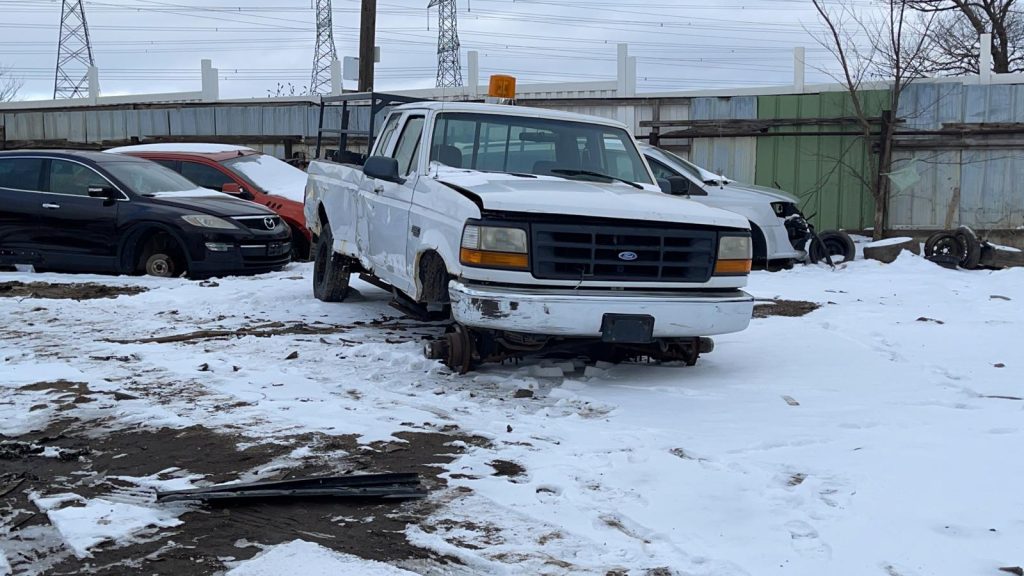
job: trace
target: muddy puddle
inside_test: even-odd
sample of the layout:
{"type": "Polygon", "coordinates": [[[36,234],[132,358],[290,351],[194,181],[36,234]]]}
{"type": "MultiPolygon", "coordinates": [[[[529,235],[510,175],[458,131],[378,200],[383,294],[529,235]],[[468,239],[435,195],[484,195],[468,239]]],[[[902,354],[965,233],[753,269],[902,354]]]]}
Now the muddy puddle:
{"type": "Polygon", "coordinates": [[[802,317],[820,308],[821,304],[807,301],[791,300],[778,300],[760,301],[756,302],[753,313],[753,318],[766,318],[775,316],[786,317],[802,317]]]}
{"type": "Polygon", "coordinates": [[[123,295],[136,295],[147,291],[145,287],[133,286],[114,286],[92,283],[82,283],[54,284],[43,282],[35,282],[27,283],[16,281],[0,282],[0,297],[48,299],[66,299],[79,300],[113,298],[123,295]]]}

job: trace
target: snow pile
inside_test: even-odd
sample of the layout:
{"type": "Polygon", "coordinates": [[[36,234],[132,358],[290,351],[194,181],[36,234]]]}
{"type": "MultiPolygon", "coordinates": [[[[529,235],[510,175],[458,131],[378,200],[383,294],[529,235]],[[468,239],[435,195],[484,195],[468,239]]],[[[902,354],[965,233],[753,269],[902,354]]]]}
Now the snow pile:
{"type": "Polygon", "coordinates": [[[279,576],[296,573],[306,576],[416,576],[411,572],[399,569],[383,563],[363,559],[352,555],[336,552],[314,543],[301,540],[294,541],[271,547],[249,560],[241,563],[227,572],[227,576],[279,576]]]}
{"type": "Polygon", "coordinates": [[[86,499],[74,494],[61,494],[50,497],[33,497],[33,502],[46,513],[51,523],[59,532],[67,545],[78,558],[90,557],[90,549],[104,542],[126,543],[134,534],[153,528],[169,528],[183,524],[176,516],[183,510],[177,506],[174,512],[167,508],[156,509],[127,503],[113,502],[101,498],[86,499]],[[56,509],[60,504],[76,500],[82,502],[82,506],[72,506],[56,509]]]}
{"type": "Polygon", "coordinates": [[[263,154],[241,157],[226,164],[228,167],[249,180],[268,193],[286,198],[293,201],[302,203],[304,199],[307,176],[305,172],[272,156],[263,154]]]}

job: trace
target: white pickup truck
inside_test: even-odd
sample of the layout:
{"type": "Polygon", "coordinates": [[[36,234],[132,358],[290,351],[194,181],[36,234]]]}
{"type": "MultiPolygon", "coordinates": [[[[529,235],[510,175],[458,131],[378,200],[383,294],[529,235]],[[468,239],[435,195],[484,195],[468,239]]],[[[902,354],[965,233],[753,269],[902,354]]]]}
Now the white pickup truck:
{"type": "Polygon", "coordinates": [[[402,105],[391,110],[363,166],[321,160],[310,163],[304,210],[315,244],[314,294],[323,301],[343,301],[351,272],[392,292],[399,306],[418,315],[439,314],[454,321],[446,337],[426,344],[425,353],[463,374],[476,363],[553,350],[618,360],[639,356],[691,364],[714,347],[708,336],[745,330],[751,320],[753,299],[743,291],[750,270],[752,251],[748,221],[741,216],[662,193],[677,183],[656,180],[625,126],[611,120],[548,110],[493,104],[424,102],[402,105]]]}

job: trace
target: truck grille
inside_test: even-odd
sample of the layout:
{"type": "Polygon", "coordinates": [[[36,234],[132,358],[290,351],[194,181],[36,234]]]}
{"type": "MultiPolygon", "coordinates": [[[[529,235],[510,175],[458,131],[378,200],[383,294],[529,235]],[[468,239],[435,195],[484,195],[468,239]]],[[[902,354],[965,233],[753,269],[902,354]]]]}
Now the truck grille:
{"type": "Polygon", "coordinates": [[[641,225],[567,224],[543,224],[532,224],[532,273],[536,278],[566,280],[687,282],[702,283],[708,281],[713,273],[717,235],[716,231],[681,227],[646,227],[641,225]]]}

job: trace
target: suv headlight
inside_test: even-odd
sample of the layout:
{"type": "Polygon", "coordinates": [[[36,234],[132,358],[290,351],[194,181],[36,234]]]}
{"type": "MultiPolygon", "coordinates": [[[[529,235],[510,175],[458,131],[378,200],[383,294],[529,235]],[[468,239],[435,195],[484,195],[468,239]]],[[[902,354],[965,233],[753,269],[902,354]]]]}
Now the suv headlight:
{"type": "Polygon", "coordinates": [[[527,270],[529,266],[527,233],[523,228],[467,225],[463,233],[460,254],[461,263],[468,266],[522,270],[527,270]]]}
{"type": "Polygon", "coordinates": [[[715,268],[715,275],[723,276],[736,275],[745,275],[750,273],[752,266],[752,246],[750,236],[721,235],[719,242],[718,256],[715,268]]]}
{"type": "Polygon", "coordinates": [[[181,218],[193,226],[204,228],[221,229],[237,229],[238,227],[227,220],[213,216],[202,214],[194,214],[192,215],[185,215],[181,218]]]}
{"type": "Polygon", "coordinates": [[[780,218],[785,218],[792,215],[800,214],[800,212],[796,205],[790,202],[772,202],[771,206],[776,216],[780,218]]]}

